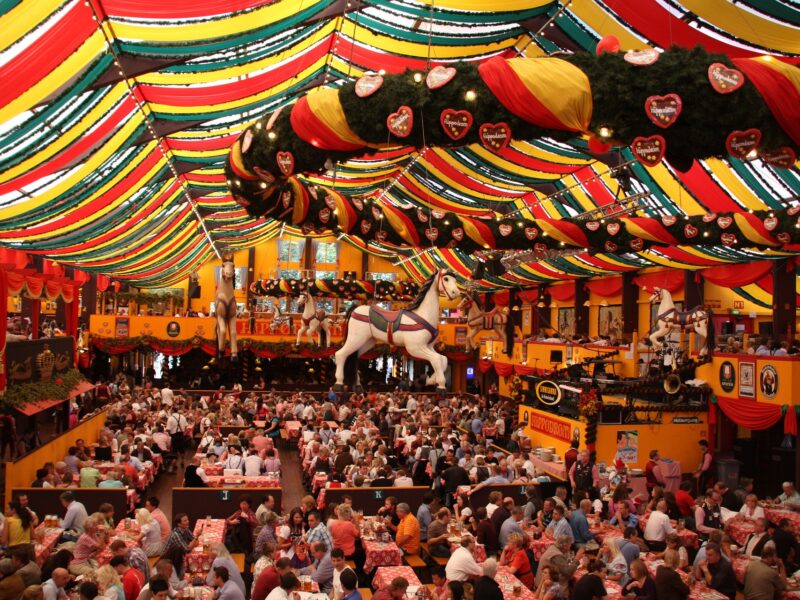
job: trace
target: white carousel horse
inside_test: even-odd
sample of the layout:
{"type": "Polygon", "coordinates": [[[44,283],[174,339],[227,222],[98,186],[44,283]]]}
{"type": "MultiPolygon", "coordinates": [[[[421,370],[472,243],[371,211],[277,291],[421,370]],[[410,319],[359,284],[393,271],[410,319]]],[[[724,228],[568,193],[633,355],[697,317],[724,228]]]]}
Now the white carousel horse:
{"type": "Polygon", "coordinates": [[[496,307],[489,311],[485,311],[478,295],[466,293],[463,300],[458,304],[458,309],[462,309],[467,312],[466,321],[467,325],[466,348],[467,353],[480,347],[475,338],[484,330],[493,331],[503,342],[503,349],[507,343],[506,327],[508,320],[508,316],[501,307],[496,307]]]}
{"type": "Polygon", "coordinates": [[[303,308],[300,328],[298,332],[295,346],[299,345],[302,335],[306,333],[311,344],[315,343],[313,336],[316,332],[320,338],[316,345],[321,346],[323,341],[322,337],[324,333],[326,347],[330,347],[330,320],[324,310],[317,308],[316,301],[307,289],[305,293],[298,300],[298,306],[303,308]]]}
{"type": "Polygon", "coordinates": [[[270,333],[275,334],[279,332],[283,325],[288,325],[289,334],[293,329],[293,320],[291,315],[282,312],[279,305],[277,297],[272,307],[272,319],[269,326],[270,333]]]}
{"type": "Polygon", "coordinates": [[[346,315],[343,346],[335,353],[336,373],[336,386],[339,390],[344,385],[346,362],[349,372],[357,358],[375,346],[377,342],[383,342],[392,346],[403,347],[412,357],[430,362],[434,373],[428,377],[427,384],[435,384],[440,395],[445,392],[447,358],[435,351],[434,344],[438,335],[438,325],[441,313],[438,296],[443,295],[452,300],[458,298],[462,293],[453,274],[442,269],[431,277],[422,287],[416,299],[405,309],[397,311],[387,311],[375,306],[351,306],[346,315]]]}
{"type": "Polygon", "coordinates": [[[225,353],[226,331],[230,339],[231,357],[232,362],[238,362],[238,350],[236,334],[236,324],[237,306],[234,289],[235,279],[235,268],[232,256],[224,256],[217,285],[215,304],[216,328],[218,347],[218,357],[225,353]]]}
{"type": "Polygon", "coordinates": [[[651,330],[649,337],[655,349],[660,349],[663,345],[658,339],[667,336],[673,329],[684,330],[694,330],[701,340],[701,348],[698,356],[705,356],[713,348],[714,340],[714,330],[711,311],[700,306],[694,308],[688,311],[679,311],[675,308],[670,292],[661,288],[654,288],[649,303],[659,302],[655,325],[651,330]]]}

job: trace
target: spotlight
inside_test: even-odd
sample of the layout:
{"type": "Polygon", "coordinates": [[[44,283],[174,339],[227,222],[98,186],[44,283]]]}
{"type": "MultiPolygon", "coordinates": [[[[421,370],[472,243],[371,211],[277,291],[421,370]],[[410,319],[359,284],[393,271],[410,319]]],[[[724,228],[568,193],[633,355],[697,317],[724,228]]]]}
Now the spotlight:
{"type": "Polygon", "coordinates": [[[477,93],[473,90],[467,90],[465,94],[465,100],[471,102],[475,101],[477,97],[477,93]]]}

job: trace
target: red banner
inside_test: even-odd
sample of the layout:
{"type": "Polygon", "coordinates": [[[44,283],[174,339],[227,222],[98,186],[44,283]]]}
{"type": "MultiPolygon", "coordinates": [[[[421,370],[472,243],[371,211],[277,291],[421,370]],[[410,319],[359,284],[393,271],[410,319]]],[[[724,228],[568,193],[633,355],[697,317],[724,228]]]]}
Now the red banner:
{"type": "Polygon", "coordinates": [[[570,442],[572,438],[572,428],[570,423],[562,421],[544,414],[531,411],[530,413],[529,425],[533,430],[555,438],[565,442],[570,442]]]}

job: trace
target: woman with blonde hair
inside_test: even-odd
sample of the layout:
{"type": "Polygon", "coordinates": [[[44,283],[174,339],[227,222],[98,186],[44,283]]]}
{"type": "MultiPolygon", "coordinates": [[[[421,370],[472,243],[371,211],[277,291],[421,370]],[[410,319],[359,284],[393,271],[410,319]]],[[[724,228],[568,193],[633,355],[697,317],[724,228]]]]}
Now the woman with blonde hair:
{"type": "Polygon", "coordinates": [[[754,521],[761,518],[765,518],[764,509],[758,505],[758,499],[756,495],[751,493],[746,496],[744,503],[739,512],[740,516],[746,519],[754,521]]]}
{"type": "Polygon", "coordinates": [[[140,527],[140,534],[137,538],[143,550],[148,557],[156,556],[160,555],[163,547],[161,539],[161,528],[159,523],[152,516],[148,509],[144,508],[139,508],[135,514],[136,520],[140,527]]]}
{"type": "Polygon", "coordinates": [[[104,597],[110,600],[125,600],[125,593],[119,575],[115,569],[109,565],[104,565],[97,570],[96,575],[96,579],[99,590],[104,597]]]}
{"type": "Polygon", "coordinates": [[[606,565],[607,569],[607,578],[617,582],[622,586],[627,583],[628,573],[628,566],[625,557],[620,550],[616,538],[608,537],[604,541],[600,553],[600,557],[606,565]]]}

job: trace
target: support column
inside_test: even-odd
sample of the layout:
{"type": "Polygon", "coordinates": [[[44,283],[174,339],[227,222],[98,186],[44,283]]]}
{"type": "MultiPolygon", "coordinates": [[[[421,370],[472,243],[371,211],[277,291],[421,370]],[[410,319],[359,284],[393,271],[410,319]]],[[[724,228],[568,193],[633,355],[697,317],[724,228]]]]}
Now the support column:
{"type": "Polygon", "coordinates": [[[575,316],[575,333],[578,335],[584,335],[588,336],[589,330],[589,306],[585,305],[589,298],[589,293],[582,280],[575,280],[574,308],[575,316]]]}
{"type": "Polygon", "coordinates": [[[621,298],[621,304],[623,324],[623,333],[630,341],[634,331],[638,329],[638,299],[639,287],[632,282],[636,272],[627,272],[622,275],[623,284],[621,298]]]}
{"type": "MultiPolygon", "coordinates": [[[[90,314],[96,314],[98,303],[97,276],[91,276],[88,281],[83,284],[82,289],[82,293],[83,307],[80,316],[80,322],[87,330],[89,326],[90,314]]],[[[104,306],[99,313],[102,314],[104,306]]]]}
{"type": "Polygon", "coordinates": [[[795,265],[793,259],[784,259],[774,262],[772,270],[773,278],[773,300],[772,304],[773,314],[773,337],[777,340],[785,340],[794,338],[796,327],[796,284],[795,265]]]}
{"type": "Polygon", "coordinates": [[[702,306],[704,303],[704,287],[702,279],[700,281],[696,281],[696,276],[698,275],[695,271],[684,271],[684,310],[689,310],[697,306],[702,306]]]}

